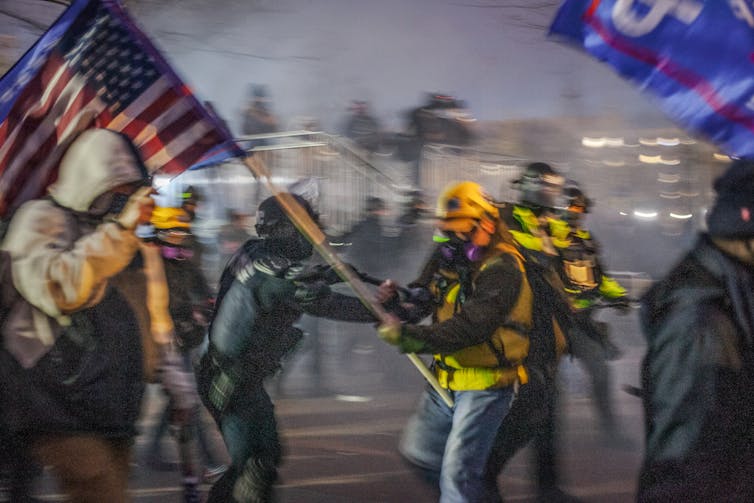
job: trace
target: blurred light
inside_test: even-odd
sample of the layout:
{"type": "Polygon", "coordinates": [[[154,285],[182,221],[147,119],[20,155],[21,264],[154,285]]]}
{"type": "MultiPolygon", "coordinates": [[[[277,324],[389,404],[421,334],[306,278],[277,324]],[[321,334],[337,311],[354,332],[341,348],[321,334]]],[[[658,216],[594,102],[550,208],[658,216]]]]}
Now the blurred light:
{"type": "Polygon", "coordinates": [[[582,137],[582,145],[586,147],[593,148],[600,148],[605,146],[605,138],[596,138],[582,137]]]}
{"type": "Polygon", "coordinates": [[[652,164],[675,165],[680,165],[680,159],[663,159],[661,155],[651,156],[643,154],[639,154],[639,161],[643,163],[652,164]]]}
{"type": "Polygon", "coordinates": [[[689,219],[693,217],[693,214],[687,213],[689,214],[679,214],[671,212],[669,215],[673,218],[682,220],[689,219]]]}
{"type": "Polygon", "coordinates": [[[728,155],[717,153],[713,153],[713,158],[718,161],[727,162],[731,160],[731,159],[728,155]]]}
{"type": "Polygon", "coordinates": [[[676,183],[680,181],[680,175],[675,174],[659,173],[658,176],[658,182],[663,183],[676,183]]]}
{"type": "Polygon", "coordinates": [[[624,166],[626,162],[619,160],[603,160],[603,164],[607,166],[613,167],[617,167],[624,166]]]}
{"type": "Polygon", "coordinates": [[[619,211],[619,214],[623,216],[628,216],[628,213],[621,211],[619,211]]]}
{"type": "Polygon", "coordinates": [[[697,142],[692,139],[681,139],[677,137],[657,137],[655,138],[640,138],[639,141],[640,144],[648,146],[677,146],[681,144],[688,145],[694,144],[697,142]]]}
{"type": "Polygon", "coordinates": [[[680,192],[661,192],[659,197],[666,199],[678,199],[682,196],[680,192]]]}
{"type": "Polygon", "coordinates": [[[657,217],[658,213],[655,211],[645,211],[635,210],[633,213],[635,217],[636,217],[644,219],[653,219],[657,217]]]}
{"type": "Polygon", "coordinates": [[[656,141],[658,145],[665,146],[676,146],[680,144],[680,140],[677,138],[666,138],[658,137],[656,141]]]}
{"type": "Polygon", "coordinates": [[[592,148],[613,147],[619,147],[624,145],[624,141],[622,137],[582,137],[582,145],[586,147],[592,148]]]}

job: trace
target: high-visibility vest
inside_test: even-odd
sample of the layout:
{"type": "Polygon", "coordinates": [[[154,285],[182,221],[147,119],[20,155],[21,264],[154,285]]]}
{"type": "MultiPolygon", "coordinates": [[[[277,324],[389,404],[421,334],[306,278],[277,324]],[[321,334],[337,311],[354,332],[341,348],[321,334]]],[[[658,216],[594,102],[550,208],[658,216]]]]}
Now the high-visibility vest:
{"type": "MultiPolygon", "coordinates": [[[[506,387],[518,382],[524,384],[529,380],[524,364],[530,345],[529,333],[532,327],[532,316],[533,294],[525,273],[524,258],[515,247],[501,242],[497,247],[497,253],[485,260],[471,279],[472,285],[477,274],[500,260],[504,253],[513,256],[523,274],[518,297],[504,324],[496,329],[488,341],[462,349],[451,354],[435,354],[434,373],[442,387],[454,390],[480,390],[506,387]]],[[[430,289],[442,303],[436,312],[437,321],[442,322],[452,317],[461,307],[464,302],[461,281],[457,272],[441,269],[439,278],[431,283],[430,289]]]]}

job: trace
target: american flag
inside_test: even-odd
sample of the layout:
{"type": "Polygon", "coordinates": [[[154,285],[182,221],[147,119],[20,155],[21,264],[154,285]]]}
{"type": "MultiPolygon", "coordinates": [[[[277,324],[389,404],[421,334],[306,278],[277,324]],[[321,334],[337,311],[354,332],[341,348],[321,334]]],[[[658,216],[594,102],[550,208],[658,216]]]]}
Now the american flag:
{"type": "Polygon", "coordinates": [[[48,185],[56,179],[58,164],[63,152],[78,133],[88,128],[101,127],[122,132],[133,140],[150,172],[177,174],[196,164],[242,154],[227,129],[203,107],[147,38],[133,22],[117,0],[76,0],[0,81],[0,216],[7,214],[25,201],[43,195],[48,185]]]}

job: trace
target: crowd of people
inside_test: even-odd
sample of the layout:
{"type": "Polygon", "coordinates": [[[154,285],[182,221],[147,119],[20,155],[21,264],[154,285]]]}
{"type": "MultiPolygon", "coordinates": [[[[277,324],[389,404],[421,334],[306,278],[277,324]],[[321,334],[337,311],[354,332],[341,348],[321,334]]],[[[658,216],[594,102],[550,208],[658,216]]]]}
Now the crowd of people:
{"type": "MultiPolygon", "coordinates": [[[[635,300],[604,269],[599,247],[582,220],[593,204],[578,185],[544,162],[529,163],[515,182],[516,201],[496,201],[475,181],[451,183],[437,199],[434,246],[410,282],[387,261],[371,262],[357,249],[378,247],[383,201],[370,198],[365,221],[349,235],[355,278],[381,278],[370,301],[336,291],[334,285],[343,282],[342,264],[317,262],[311,238],[290,216],[291,209],[314,225],[320,224],[310,200],[287,192],[267,198],[257,207],[254,237],[228,227],[226,261],[218,286],[208,284],[197,261],[200,251],[191,233],[196,201],[190,193],[178,208],[155,208],[150,177],[129,138],[111,131],[96,128],[80,134],[62,157],[59,176],[46,197],[26,203],[14,213],[0,245],[2,264],[2,349],[0,353],[0,445],[3,497],[10,501],[32,501],[36,465],[50,467],[67,499],[78,502],[127,502],[130,464],[146,383],[159,383],[167,402],[149,442],[150,462],[160,465],[161,434],[167,429],[175,439],[185,502],[201,501],[199,482],[214,481],[207,502],[273,502],[282,454],[273,403],[265,385],[303,338],[301,315],[364,324],[398,352],[432,355],[431,376],[396,447],[440,502],[501,502],[506,494],[497,477],[515,453],[532,443],[539,500],[544,502],[579,501],[560,487],[558,449],[558,372],[560,359],[569,354],[583,363],[590,375],[602,427],[610,440],[625,445],[610,396],[609,359],[620,356],[605,326],[591,317],[598,306],[626,311],[635,300]],[[227,468],[206,443],[208,411],[227,449],[227,468]]],[[[646,454],[639,478],[639,501],[754,501],[754,414],[750,398],[754,381],[754,304],[752,300],[754,163],[737,160],[714,185],[719,198],[708,214],[708,227],[684,260],[642,298],[641,322],[648,342],[642,369],[642,395],[646,420],[646,454]]],[[[411,227],[424,210],[418,193],[404,216],[402,244],[420,237],[411,227]]]]}

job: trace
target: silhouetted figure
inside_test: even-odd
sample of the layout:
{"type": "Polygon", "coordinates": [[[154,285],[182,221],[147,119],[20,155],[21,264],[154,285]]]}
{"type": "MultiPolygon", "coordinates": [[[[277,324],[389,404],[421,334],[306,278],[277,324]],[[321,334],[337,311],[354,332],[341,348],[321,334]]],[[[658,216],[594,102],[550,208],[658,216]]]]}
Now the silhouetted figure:
{"type": "Polygon", "coordinates": [[[642,299],[641,323],[647,342],[647,352],[642,364],[642,380],[646,433],[646,450],[639,480],[638,502],[754,502],[754,336],[754,161],[738,159],[714,183],[718,198],[707,215],[708,232],[699,234],[694,246],[670,272],[650,289],[642,299]]]}

